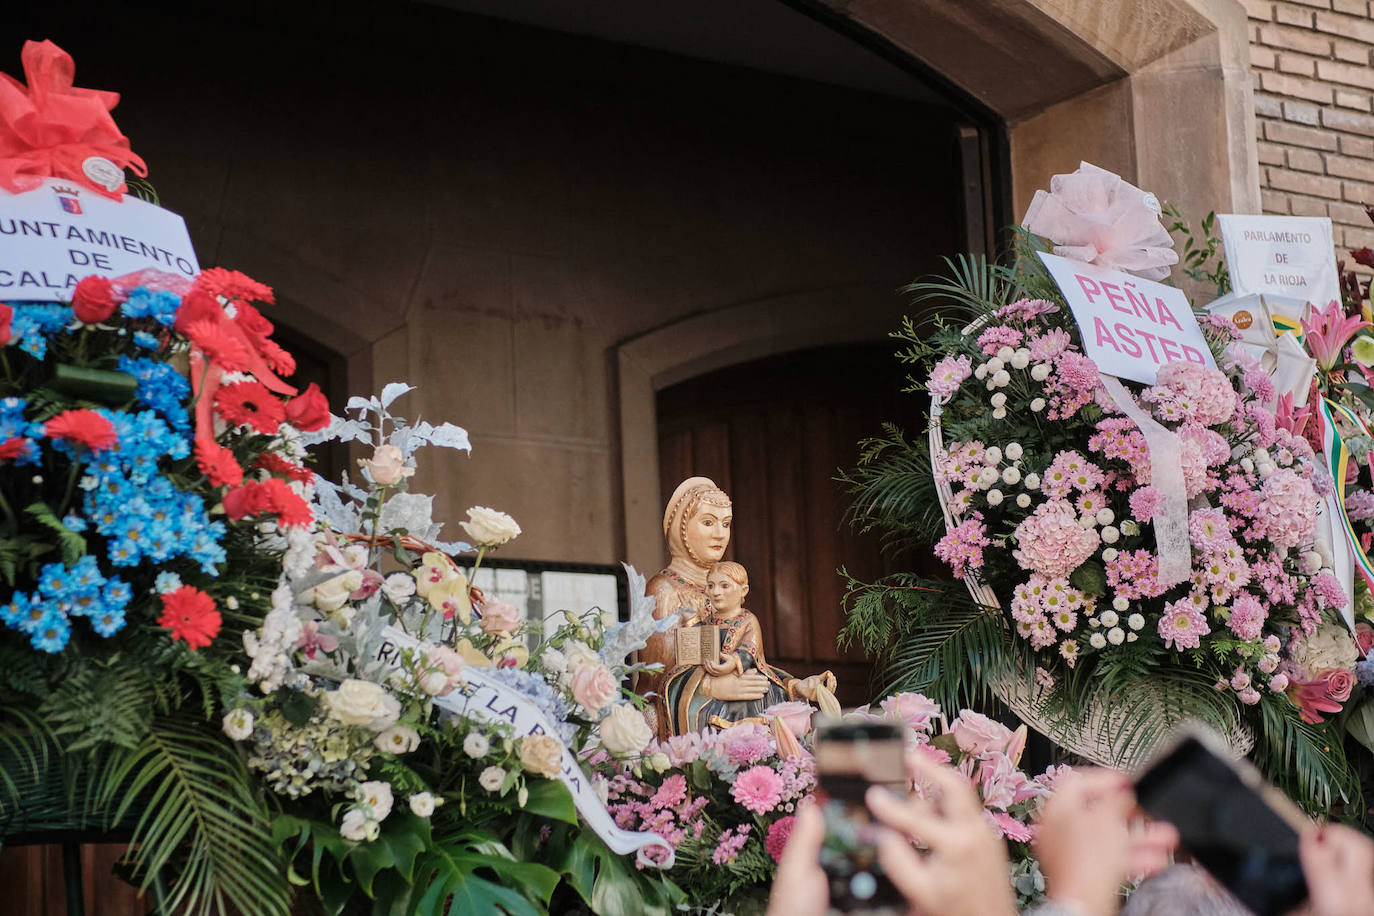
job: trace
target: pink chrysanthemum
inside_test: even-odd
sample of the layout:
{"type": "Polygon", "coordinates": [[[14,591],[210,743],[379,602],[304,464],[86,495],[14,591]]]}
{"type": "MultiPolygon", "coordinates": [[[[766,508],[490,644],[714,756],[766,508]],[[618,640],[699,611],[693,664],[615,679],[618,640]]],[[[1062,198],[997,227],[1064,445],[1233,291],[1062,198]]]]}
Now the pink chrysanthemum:
{"type": "Polygon", "coordinates": [[[1164,614],[1159,618],[1158,631],[1166,646],[1177,649],[1196,648],[1200,645],[1200,638],[1210,632],[1204,613],[1189,600],[1185,598],[1166,604],[1164,614]]]}
{"type": "Polygon", "coordinates": [[[1023,336],[1023,332],[1003,324],[986,328],[979,336],[977,343],[984,354],[990,356],[994,355],[1004,346],[1014,348],[1020,346],[1023,336]]]}
{"type": "Polygon", "coordinates": [[[980,517],[976,515],[948,531],[935,547],[935,553],[939,558],[950,566],[955,578],[963,579],[969,570],[981,568],[984,562],[983,549],[992,543],[986,536],[986,528],[980,517]]]}
{"type": "Polygon", "coordinates": [[[1329,571],[1323,571],[1312,580],[1311,586],[1319,601],[1328,607],[1335,609],[1343,608],[1347,602],[1347,597],[1341,584],[1334,574],[1329,571]]]}
{"type": "Polygon", "coordinates": [[[942,403],[956,392],[964,380],[970,376],[972,371],[970,356],[963,355],[958,357],[948,356],[941,360],[932,368],[927,383],[927,390],[942,403]]]}
{"type": "Polygon", "coordinates": [[[789,840],[795,823],[795,816],[788,815],[775,822],[769,827],[765,842],[765,849],[774,860],[779,862],[789,840]]]}
{"type": "Polygon", "coordinates": [[[1049,362],[1068,350],[1071,345],[1071,338],[1067,332],[1058,328],[1053,328],[1031,339],[1029,343],[1030,359],[1038,363],[1049,362]]]}
{"type": "Polygon", "coordinates": [[[686,797],[686,778],[681,774],[675,773],[667,778],[651,798],[650,802],[656,809],[670,808],[681,803],[686,797]]]}
{"type": "Polygon", "coordinates": [[[1040,315],[1057,313],[1061,309],[1058,305],[1049,301],[1040,299],[1021,299],[1000,308],[997,313],[997,317],[1006,320],[1018,320],[1024,323],[1030,322],[1040,315]]]}
{"type": "Polygon", "coordinates": [[[1241,594],[1233,600],[1228,626],[1237,638],[1250,642],[1259,639],[1268,615],[1262,603],[1255,597],[1249,594],[1241,594]]]}

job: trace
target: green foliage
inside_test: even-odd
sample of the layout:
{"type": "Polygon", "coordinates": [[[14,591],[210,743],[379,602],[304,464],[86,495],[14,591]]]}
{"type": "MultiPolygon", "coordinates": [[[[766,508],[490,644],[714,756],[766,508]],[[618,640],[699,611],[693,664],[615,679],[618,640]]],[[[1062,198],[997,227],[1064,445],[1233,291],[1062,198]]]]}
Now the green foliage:
{"type": "Polygon", "coordinates": [[[288,913],[289,890],[269,840],[266,818],[253,792],[249,776],[227,741],[195,718],[182,714],[154,719],[143,742],[133,749],[113,749],[91,767],[91,801],[115,823],[137,813],[130,853],[144,892],[164,869],[175,868],[176,877],[169,891],[169,909],[225,913],[230,906],[240,912],[267,915],[288,913]]]}
{"type": "Polygon", "coordinates": [[[898,546],[903,539],[915,538],[930,542],[938,538],[943,531],[944,521],[937,499],[933,474],[928,452],[923,444],[909,441],[899,427],[891,423],[883,425],[884,437],[860,441],[860,457],[858,467],[837,477],[853,497],[848,514],[851,522],[863,532],[877,529],[883,532],[888,547],[898,546]]]}
{"type": "Polygon", "coordinates": [[[1312,813],[1326,815],[1337,802],[1357,800],[1359,788],[1347,761],[1339,730],[1330,723],[1314,725],[1303,722],[1297,710],[1289,704],[1266,697],[1259,705],[1262,727],[1258,731],[1254,760],[1267,777],[1312,813]]]}
{"type": "Polygon", "coordinates": [[[1209,284],[1215,287],[1217,297],[1225,295],[1231,288],[1227,266],[1220,237],[1213,234],[1216,222],[1216,212],[1209,212],[1201,222],[1201,239],[1196,238],[1188,222],[1173,204],[1164,207],[1163,214],[1172,221],[1168,226],[1168,231],[1181,237],[1183,243],[1181,251],[1181,265],[1185,274],[1196,282],[1209,284]]]}
{"type": "MultiPolygon", "coordinates": [[[[670,916],[687,896],[668,880],[654,875],[652,870],[639,870],[625,857],[613,853],[595,833],[586,829],[564,833],[571,838],[561,855],[549,860],[551,866],[561,871],[565,881],[593,912],[600,914],[641,914],[648,916],[670,916]]],[[[694,888],[694,899],[710,899],[703,896],[694,888]]]]}

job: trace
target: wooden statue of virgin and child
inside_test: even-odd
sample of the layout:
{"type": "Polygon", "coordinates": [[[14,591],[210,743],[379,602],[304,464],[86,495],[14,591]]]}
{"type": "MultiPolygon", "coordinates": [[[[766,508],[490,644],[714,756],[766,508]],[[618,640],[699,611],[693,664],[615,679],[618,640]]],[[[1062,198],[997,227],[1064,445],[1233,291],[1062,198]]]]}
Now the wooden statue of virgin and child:
{"type": "Polygon", "coordinates": [[[662,672],[641,676],[636,690],[650,698],[651,722],[659,738],[750,721],[771,724],[765,710],[776,704],[797,699],[835,709],[835,678],[831,672],[799,679],[766,662],[759,620],[742,606],[749,592],[748,573],[741,564],[721,560],[730,539],[732,507],[729,497],[707,477],[692,477],[680,484],[667,505],[663,522],[671,563],[647,582],[646,593],[656,599],[655,618],[680,615],[680,623],[651,639],[640,654],[641,661],[661,663],[662,672]]]}

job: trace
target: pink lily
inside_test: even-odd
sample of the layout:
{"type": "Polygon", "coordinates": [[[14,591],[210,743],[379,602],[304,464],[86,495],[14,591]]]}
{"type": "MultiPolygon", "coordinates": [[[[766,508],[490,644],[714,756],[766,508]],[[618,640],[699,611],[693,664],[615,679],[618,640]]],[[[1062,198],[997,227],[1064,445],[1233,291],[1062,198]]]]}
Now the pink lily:
{"type": "Polygon", "coordinates": [[[319,621],[310,620],[303,625],[302,634],[296,644],[296,648],[301,649],[307,658],[313,660],[319,650],[328,653],[338,648],[338,641],[335,637],[318,634],[319,621]]]}
{"type": "Polygon", "coordinates": [[[1328,694],[1329,683],[1325,677],[1310,681],[1291,681],[1288,690],[1289,698],[1299,707],[1302,720],[1309,724],[1318,724],[1324,721],[1320,713],[1330,713],[1339,712],[1342,708],[1342,704],[1330,698],[1328,694]]]}
{"type": "Polygon", "coordinates": [[[1301,321],[1306,347],[1324,371],[1329,371],[1341,360],[1344,347],[1358,330],[1374,326],[1358,317],[1346,315],[1340,303],[1333,299],[1325,309],[1309,308],[1308,316],[1301,321]]]}
{"type": "Polygon", "coordinates": [[[1294,407],[1294,396],[1290,393],[1286,393],[1278,398],[1274,408],[1277,427],[1285,429],[1296,436],[1301,436],[1311,416],[1311,410],[1310,405],[1299,410],[1294,407]]]}

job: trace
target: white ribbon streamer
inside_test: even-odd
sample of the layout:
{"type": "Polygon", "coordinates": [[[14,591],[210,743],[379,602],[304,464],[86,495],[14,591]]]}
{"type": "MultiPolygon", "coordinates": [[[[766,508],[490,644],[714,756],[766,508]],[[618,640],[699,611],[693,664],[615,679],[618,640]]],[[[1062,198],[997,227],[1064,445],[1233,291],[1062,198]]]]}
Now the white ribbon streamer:
{"type": "Polygon", "coordinates": [[[1181,443],[1177,436],[1143,411],[1118,378],[1104,374],[1099,377],[1114,402],[1140,429],[1145,440],[1151,468],[1151,484],[1164,498],[1159,510],[1153,518],[1157,553],[1157,583],[1164,589],[1185,580],[1191,575],[1191,554],[1188,530],[1188,511],[1186,491],[1181,464],[1181,443]]]}
{"type": "MultiPolygon", "coordinates": [[[[467,684],[435,700],[435,704],[452,715],[510,726],[517,737],[542,734],[557,737],[557,731],[542,710],[529,698],[489,676],[482,668],[467,666],[462,673],[467,684]]],[[[616,854],[623,855],[634,852],[641,863],[667,869],[674,865],[674,851],[670,843],[657,833],[628,831],[618,827],[595,792],[572,750],[563,745],[562,770],[558,778],[570,791],[576,808],[584,821],[616,854]],[[655,845],[665,847],[669,854],[664,862],[656,863],[644,856],[644,848],[655,845]]],[[[401,662],[401,649],[419,647],[421,642],[393,625],[382,631],[384,639],[377,651],[376,660],[396,668],[401,662]]]]}

